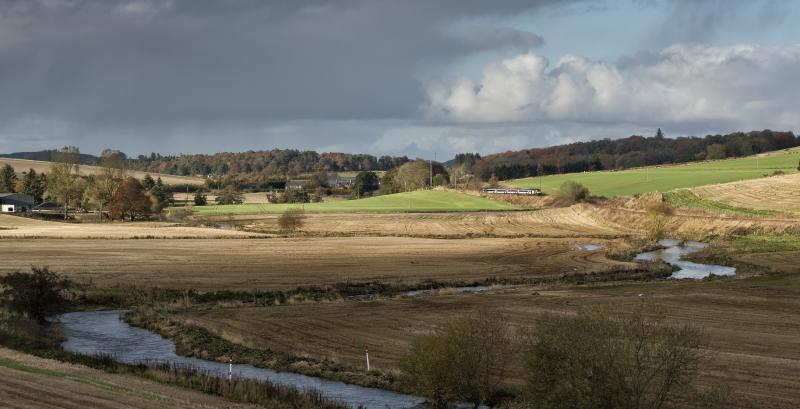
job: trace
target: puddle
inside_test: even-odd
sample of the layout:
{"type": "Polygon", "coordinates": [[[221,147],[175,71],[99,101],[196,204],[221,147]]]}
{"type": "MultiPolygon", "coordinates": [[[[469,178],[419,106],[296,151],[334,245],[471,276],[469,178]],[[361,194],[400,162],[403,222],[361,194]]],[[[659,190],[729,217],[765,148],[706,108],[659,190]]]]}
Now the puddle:
{"type": "Polygon", "coordinates": [[[682,244],[679,240],[669,239],[665,239],[658,242],[666,248],[648,252],[642,253],[636,256],[635,260],[640,261],[656,261],[660,260],[680,268],[680,269],[672,274],[669,278],[680,279],[690,278],[693,279],[700,279],[705,278],[711,275],[722,276],[731,276],[735,275],[736,269],[732,267],[708,264],[704,264],[683,260],[682,257],[702,250],[708,246],[705,242],[687,241],[682,244]]]}

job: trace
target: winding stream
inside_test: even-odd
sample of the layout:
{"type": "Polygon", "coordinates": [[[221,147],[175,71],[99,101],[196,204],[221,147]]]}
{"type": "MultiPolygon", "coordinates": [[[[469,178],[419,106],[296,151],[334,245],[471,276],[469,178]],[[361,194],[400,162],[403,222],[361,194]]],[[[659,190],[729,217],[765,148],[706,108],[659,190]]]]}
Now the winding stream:
{"type": "Polygon", "coordinates": [[[655,261],[660,260],[680,268],[680,269],[672,274],[670,278],[677,279],[683,279],[687,278],[696,279],[700,279],[705,278],[711,275],[722,276],[731,276],[735,275],[736,269],[732,267],[718,265],[704,264],[683,260],[682,257],[702,250],[707,247],[706,243],[691,241],[685,241],[682,246],[679,240],[666,239],[658,242],[665,248],[637,255],[635,259],[639,261],[655,261]]]}
{"type": "MultiPolygon", "coordinates": [[[[62,345],[66,350],[87,355],[109,355],[122,362],[132,364],[157,362],[190,367],[223,377],[228,377],[228,364],[179,356],[173,342],[148,330],[128,325],[120,317],[123,311],[74,312],[57,316],[54,320],[62,326],[66,340],[62,345]]],[[[275,371],[242,364],[233,364],[233,376],[269,381],[274,383],[293,386],[301,390],[315,389],[324,396],[347,404],[354,407],[363,406],[369,409],[402,409],[412,407],[424,401],[423,398],[400,394],[385,390],[365,387],[293,373],[275,371]]]]}

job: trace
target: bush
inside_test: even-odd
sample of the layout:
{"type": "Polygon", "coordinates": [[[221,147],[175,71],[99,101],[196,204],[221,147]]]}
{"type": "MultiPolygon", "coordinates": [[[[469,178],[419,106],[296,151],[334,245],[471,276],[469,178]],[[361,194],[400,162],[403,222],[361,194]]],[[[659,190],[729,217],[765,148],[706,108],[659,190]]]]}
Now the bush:
{"type": "Polygon", "coordinates": [[[219,192],[215,200],[217,204],[224,205],[239,204],[243,203],[243,197],[242,193],[238,191],[232,186],[229,186],[219,192]]]}
{"type": "Polygon", "coordinates": [[[670,205],[659,200],[646,203],[645,209],[648,220],[646,228],[647,230],[648,238],[652,240],[660,240],[666,235],[667,227],[669,220],[675,213],[674,209],[670,205]]]}
{"type": "Polygon", "coordinates": [[[302,189],[289,188],[284,191],[283,200],[284,203],[309,203],[310,199],[309,195],[306,190],[302,189]]]}
{"type": "Polygon", "coordinates": [[[12,311],[25,315],[41,324],[46,323],[46,316],[59,312],[68,305],[72,283],[68,280],[61,277],[56,273],[52,272],[46,267],[41,268],[31,267],[31,273],[17,272],[0,277],[0,286],[3,290],[0,294],[1,302],[12,311]]]}
{"type": "Polygon", "coordinates": [[[486,312],[456,320],[445,326],[441,331],[415,340],[409,354],[401,363],[404,376],[403,382],[410,391],[430,398],[436,408],[446,407],[449,402],[467,401],[477,405],[482,403],[491,404],[497,403],[500,387],[505,378],[508,365],[513,356],[513,346],[514,342],[508,322],[503,316],[486,312]]]}
{"type": "Polygon", "coordinates": [[[197,189],[195,192],[194,197],[194,204],[197,206],[203,206],[207,205],[207,197],[201,189],[197,189]]]}
{"type": "Polygon", "coordinates": [[[305,217],[303,209],[288,209],[278,217],[278,224],[282,231],[291,232],[297,231],[303,227],[305,217]]]}
{"type": "Polygon", "coordinates": [[[569,203],[575,203],[580,202],[586,200],[589,196],[589,189],[583,185],[577,182],[573,181],[565,181],[560,187],[558,196],[560,199],[569,203]]]}
{"type": "Polygon", "coordinates": [[[602,310],[582,310],[575,316],[545,315],[540,318],[525,351],[528,385],[528,398],[532,407],[544,409],[551,408],[646,408],[659,409],[672,397],[689,386],[697,374],[703,355],[704,339],[700,331],[689,326],[671,327],[666,324],[663,312],[643,302],[629,314],[612,314],[602,310]]]}

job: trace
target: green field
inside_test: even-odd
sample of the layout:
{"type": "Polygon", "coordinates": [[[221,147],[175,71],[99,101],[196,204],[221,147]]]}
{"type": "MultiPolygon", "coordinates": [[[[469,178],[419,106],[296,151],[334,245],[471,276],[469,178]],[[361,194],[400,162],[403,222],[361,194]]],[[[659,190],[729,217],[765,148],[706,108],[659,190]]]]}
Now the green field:
{"type": "Polygon", "coordinates": [[[556,194],[564,181],[572,180],[581,183],[588,187],[591,194],[609,197],[656,191],[664,192],[678,188],[684,188],[756,178],[772,174],[776,169],[787,173],[796,172],[800,158],[800,150],[795,149],[790,151],[780,151],[758,157],[754,156],[742,158],[705,162],[657,166],[619,171],[603,171],[545,176],[541,178],[533,177],[506,181],[510,185],[526,188],[542,188],[545,193],[556,194]]]}
{"type": "Polygon", "coordinates": [[[202,216],[213,216],[233,214],[258,214],[281,213],[290,208],[301,208],[309,212],[437,212],[518,210],[518,207],[502,202],[471,195],[448,191],[436,190],[427,190],[379,196],[364,199],[317,203],[293,204],[252,204],[230,205],[211,205],[194,207],[194,214],[202,216]]]}

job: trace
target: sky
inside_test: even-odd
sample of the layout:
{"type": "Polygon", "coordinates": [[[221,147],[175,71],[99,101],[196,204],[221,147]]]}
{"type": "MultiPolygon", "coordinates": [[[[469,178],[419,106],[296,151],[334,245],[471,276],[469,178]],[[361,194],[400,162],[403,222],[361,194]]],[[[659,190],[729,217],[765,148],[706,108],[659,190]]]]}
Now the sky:
{"type": "Polygon", "coordinates": [[[491,153],[594,139],[653,134],[660,127],[668,137],[765,129],[797,131],[800,127],[800,24],[800,2],[788,0],[328,0],[0,0],[0,153],[79,146],[82,152],[96,154],[106,148],[122,150],[132,156],[154,152],[169,154],[288,148],[446,159],[459,152],[491,153]]]}

